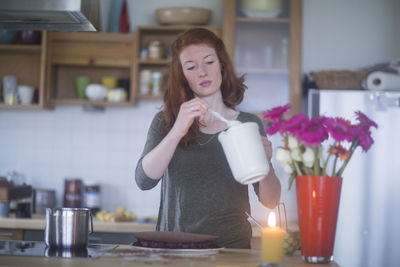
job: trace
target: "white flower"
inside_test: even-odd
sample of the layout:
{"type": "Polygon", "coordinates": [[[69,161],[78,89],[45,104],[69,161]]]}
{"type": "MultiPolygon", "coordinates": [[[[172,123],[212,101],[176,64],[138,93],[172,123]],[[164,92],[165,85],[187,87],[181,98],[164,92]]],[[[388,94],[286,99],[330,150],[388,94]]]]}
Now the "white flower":
{"type": "Polygon", "coordinates": [[[287,150],[282,148],[278,148],[276,152],[276,159],[279,163],[283,165],[288,164],[290,164],[292,161],[290,154],[291,153],[287,150]]]}
{"type": "Polygon", "coordinates": [[[309,147],[306,147],[304,154],[303,152],[303,156],[304,164],[309,168],[311,168],[313,166],[315,159],[315,154],[313,149],[309,147]]]}
{"type": "Polygon", "coordinates": [[[288,164],[284,164],[282,165],[285,172],[289,174],[292,174],[293,172],[294,171],[292,166],[288,164]]]}
{"type": "Polygon", "coordinates": [[[288,135],[288,146],[291,150],[298,149],[299,147],[299,143],[297,139],[297,138],[294,137],[290,135],[288,135]]]}
{"type": "Polygon", "coordinates": [[[296,148],[297,149],[292,149],[291,154],[291,158],[296,161],[301,161],[301,154],[300,150],[296,148]]]}

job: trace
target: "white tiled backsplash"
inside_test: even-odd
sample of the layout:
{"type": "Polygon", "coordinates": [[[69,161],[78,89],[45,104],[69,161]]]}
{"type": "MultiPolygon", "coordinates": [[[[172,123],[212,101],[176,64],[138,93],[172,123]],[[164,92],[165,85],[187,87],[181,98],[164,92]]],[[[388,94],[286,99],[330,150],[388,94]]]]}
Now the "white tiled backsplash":
{"type": "MultiPolygon", "coordinates": [[[[89,180],[98,182],[101,186],[101,208],[113,211],[120,205],[124,205],[128,209],[140,217],[153,216],[158,214],[160,191],[159,185],[154,189],[147,191],[141,191],[136,185],[134,178],[134,173],[137,161],[141,154],[146,139],[147,131],[153,117],[162,105],[161,101],[141,101],[134,107],[125,108],[117,107],[106,108],[103,112],[96,112],[84,110],[81,106],[58,106],[53,110],[0,110],[0,176],[5,176],[7,172],[13,170],[23,175],[26,182],[30,184],[35,188],[55,189],[57,196],[57,206],[63,206],[64,178],[80,178],[84,182],[89,180]]],[[[294,190],[288,195],[286,181],[287,177],[278,166],[274,164],[278,176],[282,184],[282,201],[286,202],[290,220],[295,217],[294,190]]],[[[252,186],[249,187],[252,215],[258,219],[265,221],[268,210],[259,203],[254,193],[252,186]]],[[[279,137],[276,143],[280,144],[279,137]]]]}
{"type": "Polygon", "coordinates": [[[146,138],[148,128],[154,115],[163,104],[159,101],[143,101],[133,108],[107,108],[102,112],[85,111],[81,106],[58,106],[53,110],[28,111],[22,110],[0,110],[0,175],[4,176],[8,171],[13,170],[22,174],[27,182],[37,188],[55,189],[57,196],[57,206],[62,206],[64,190],[64,178],[81,178],[84,182],[89,180],[96,181],[101,185],[102,209],[115,210],[119,204],[141,216],[152,216],[157,215],[159,203],[159,188],[144,192],[137,188],[134,179],[134,172],[137,161],[141,154],[146,138]]]}

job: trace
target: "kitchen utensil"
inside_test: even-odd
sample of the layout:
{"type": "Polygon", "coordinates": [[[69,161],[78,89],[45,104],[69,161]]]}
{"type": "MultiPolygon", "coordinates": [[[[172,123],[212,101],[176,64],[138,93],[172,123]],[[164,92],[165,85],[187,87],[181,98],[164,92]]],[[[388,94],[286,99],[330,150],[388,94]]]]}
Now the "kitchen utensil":
{"type": "Polygon", "coordinates": [[[234,177],[239,183],[248,184],[257,182],[264,178],[269,173],[269,165],[257,123],[253,122],[247,122],[245,123],[240,123],[232,126],[218,135],[218,139],[221,144],[234,177]]]}
{"type": "Polygon", "coordinates": [[[229,127],[239,124],[240,122],[236,120],[228,120],[226,119],[221,115],[217,112],[211,109],[208,109],[209,112],[216,117],[227,124],[228,126],[229,127]]]}
{"type": "Polygon", "coordinates": [[[78,248],[85,249],[88,244],[88,234],[93,233],[93,219],[90,210],[86,208],[47,208],[46,211],[45,240],[46,246],[52,248],[72,248],[76,249],[78,248]],[[90,220],[90,228],[89,225],[89,218],[90,220]]]}
{"type": "Polygon", "coordinates": [[[88,76],[76,76],[75,79],[75,83],[77,95],[78,100],[79,99],[85,99],[85,90],[87,86],[91,81],[91,78],[88,76]]]}
{"type": "Polygon", "coordinates": [[[156,16],[158,23],[163,24],[178,24],[199,25],[203,25],[208,24],[211,18],[212,12],[210,9],[195,7],[181,7],[170,7],[160,8],[156,10],[156,16]]]}
{"type": "Polygon", "coordinates": [[[56,204],[55,190],[39,189],[35,188],[37,189],[34,189],[34,210],[33,208],[34,213],[41,214],[45,214],[46,212],[46,208],[53,208],[57,205],[56,204]]]}
{"type": "Polygon", "coordinates": [[[245,214],[257,225],[260,229],[263,229],[263,226],[253,217],[247,212],[245,210],[245,214]]]}
{"type": "Polygon", "coordinates": [[[32,86],[24,85],[20,85],[17,87],[17,91],[20,104],[26,105],[27,104],[31,104],[33,99],[34,88],[32,86]]]}

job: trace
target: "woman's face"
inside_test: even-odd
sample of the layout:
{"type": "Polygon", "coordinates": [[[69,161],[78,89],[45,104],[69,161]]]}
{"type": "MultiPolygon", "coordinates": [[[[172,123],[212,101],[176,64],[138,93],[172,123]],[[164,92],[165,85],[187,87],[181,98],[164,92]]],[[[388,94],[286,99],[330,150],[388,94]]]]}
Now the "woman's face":
{"type": "Polygon", "coordinates": [[[209,96],[220,90],[222,79],[220,63],[218,58],[214,49],[206,45],[202,45],[190,45],[183,49],[179,57],[182,67],[184,75],[191,89],[196,96],[203,97],[209,96]]]}

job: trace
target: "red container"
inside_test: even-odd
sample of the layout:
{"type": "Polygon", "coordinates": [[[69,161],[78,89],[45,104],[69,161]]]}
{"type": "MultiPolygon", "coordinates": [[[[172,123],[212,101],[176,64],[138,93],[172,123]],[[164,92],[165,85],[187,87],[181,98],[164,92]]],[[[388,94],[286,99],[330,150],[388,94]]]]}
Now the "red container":
{"type": "Polygon", "coordinates": [[[316,176],[296,176],[296,187],[301,246],[302,255],[304,260],[308,262],[330,262],[332,259],[336,229],[342,182],[342,177],[316,176]]]}

